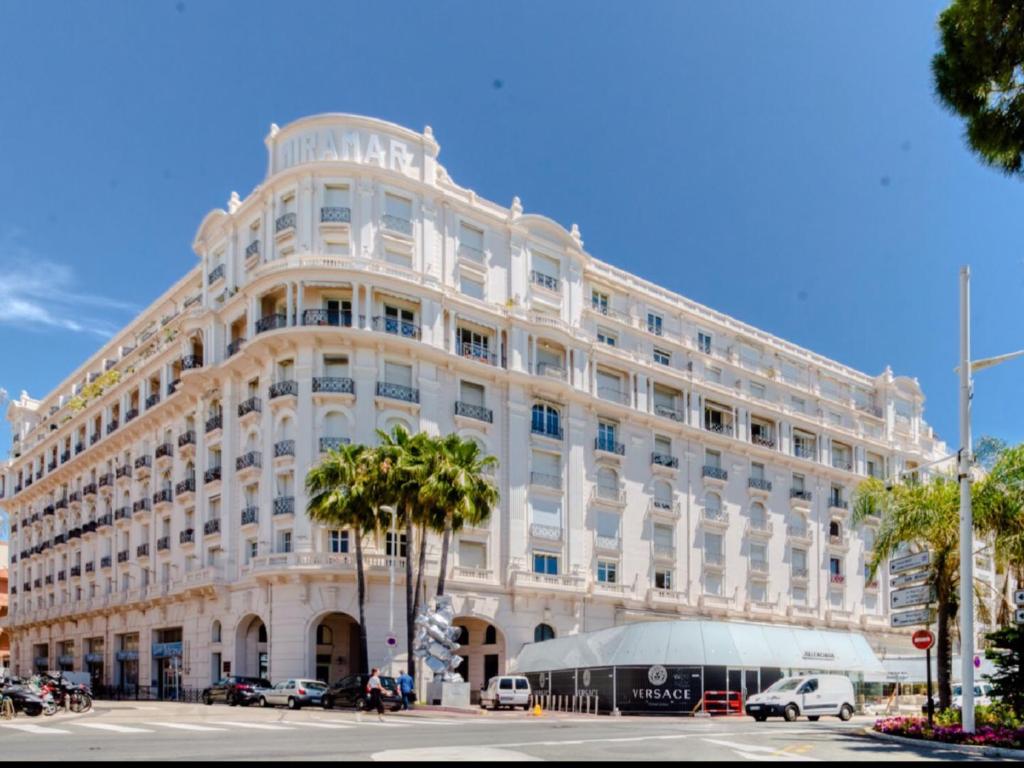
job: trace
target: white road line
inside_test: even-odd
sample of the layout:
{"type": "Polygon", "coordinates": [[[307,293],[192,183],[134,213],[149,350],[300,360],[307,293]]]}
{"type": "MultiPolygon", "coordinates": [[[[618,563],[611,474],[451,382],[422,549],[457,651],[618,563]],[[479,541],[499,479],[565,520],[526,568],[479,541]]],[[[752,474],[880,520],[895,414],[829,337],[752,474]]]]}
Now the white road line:
{"type": "Polygon", "coordinates": [[[595,743],[622,742],[641,742],[655,740],[673,740],[690,738],[693,734],[672,734],[666,735],[627,737],[616,737],[570,740],[551,740],[495,744],[487,746],[498,748],[505,748],[539,746],[557,746],[565,744],[575,745],[595,743]]]}
{"type": "Polygon", "coordinates": [[[235,721],[216,721],[214,725],[227,725],[245,728],[264,730],[292,730],[292,728],[287,726],[265,723],[259,723],[235,721]]]}
{"type": "Polygon", "coordinates": [[[353,727],[353,725],[347,724],[322,722],[302,721],[286,721],[288,725],[297,725],[302,726],[335,729],[348,729],[353,727]]]}
{"type": "Polygon", "coordinates": [[[73,722],[71,725],[115,732],[120,733],[152,733],[153,731],[147,729],[103,723],[73,722]]]}
{"type": "Polygon", "coordinates": [[[206,732],[211,731],[222,732],[228,730],[225,728],[213,727],[204,725],[185,723],[149,722],[148,722],[143,724],[147,725],[193,731],[201,731],[206,732]]]}
{"type": "Polygon", "coordinates": [[[788,752],[780,748],[757,745],[751,745],[718,739],[702,738],[703,741],[727,747],[733,750],[740,756],[750,760],[818,761],[818,759],[811,757],[788,752]]]}
{"type": "Polygon", "coordinates": [[[25,724],[3,723],[0,727],[9,728],[35,734],[43,734],[47,735],[54,734],[63,734],[61,735],[71,734],[71,731],[50,727],[44,727],[33,724],[23,723],[25,724]]]}

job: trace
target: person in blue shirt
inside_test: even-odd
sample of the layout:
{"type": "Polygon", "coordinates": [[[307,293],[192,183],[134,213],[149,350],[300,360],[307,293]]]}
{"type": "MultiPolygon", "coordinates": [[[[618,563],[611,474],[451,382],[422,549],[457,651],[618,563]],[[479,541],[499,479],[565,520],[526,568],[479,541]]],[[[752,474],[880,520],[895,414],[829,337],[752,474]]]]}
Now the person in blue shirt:
{"type": "Polygon", "coordinates": [[[398,685],[402,701],[402,710],[410,710],[410,700],[413,689],[414,682],[412,677],[406,674],[404,670],[400,670],[396,681],[398,685]]]}

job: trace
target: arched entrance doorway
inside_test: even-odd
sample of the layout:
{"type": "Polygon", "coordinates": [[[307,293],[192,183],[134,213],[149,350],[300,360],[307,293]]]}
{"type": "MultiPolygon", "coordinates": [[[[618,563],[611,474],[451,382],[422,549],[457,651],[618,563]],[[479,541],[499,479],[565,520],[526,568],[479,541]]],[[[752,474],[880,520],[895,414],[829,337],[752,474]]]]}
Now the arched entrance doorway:
{"type": "Polygon", "coordinates": [[[340,680],[347,675],[364,671],[360,650],[359,631],[359,624],[353,617],[341,612],[330,612],[317,617],[310,625],[310,642],[312,647],[310,675],[330,685],[340,680]]]}
{"type": "Polygon", "coordinates": [[[478,703],[481,689],[486,686],[490,678],[505,671],[506,661],[506,648],[504,636],[494,625],[484,620],[472,617],[456,617],[452,622],[463,630],[457,642],[462,646],[456,653],[466,659],[457,671],[470,683],[471,703],[478,703]]]}
{"type": "Polygon", "coordinates": [[[237,625],[235,643],[235,667],[232,671],[233,675],[267,678],[269,674],[269,641],[267,628],[261,618],[257,615],[250,615],[243,618],[237,625]]]}

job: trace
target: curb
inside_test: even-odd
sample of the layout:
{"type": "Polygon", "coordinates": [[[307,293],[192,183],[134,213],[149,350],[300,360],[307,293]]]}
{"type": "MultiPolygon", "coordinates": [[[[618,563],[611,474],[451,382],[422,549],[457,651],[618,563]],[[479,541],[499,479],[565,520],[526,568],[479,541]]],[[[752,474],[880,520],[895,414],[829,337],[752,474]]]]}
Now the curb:
{"type": "Polygon", "coordinates": [[[1019,760],[1024,760],[1024,750],[999,747],[991,747],[976,745],[958,744],[906,737],[889,734],[885,734],[875,731],[871,728],[865,728],[861,734],[877,739],[912,746],[922,746],[940,749],[947,749],[967,755],[1001,757],[1007,757],[1019,760]]]}

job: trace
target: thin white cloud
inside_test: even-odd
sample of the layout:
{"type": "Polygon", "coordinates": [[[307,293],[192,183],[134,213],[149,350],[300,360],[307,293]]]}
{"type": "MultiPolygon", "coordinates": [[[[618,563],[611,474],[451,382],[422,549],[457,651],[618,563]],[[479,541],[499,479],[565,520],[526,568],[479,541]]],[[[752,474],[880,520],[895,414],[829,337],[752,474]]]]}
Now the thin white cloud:
{"type": "Polygon", "coordinates": [[[17,230],[0,235],[0,325],[9,325],[32,330],[54,329],[110,337],[120,326],[107,316],[111,313],[135,313],[139,309],[132,304],[101,295],[85,294],[75,291],[75,276],[71,266],[40,257],[20,243],[17,230]]]}

